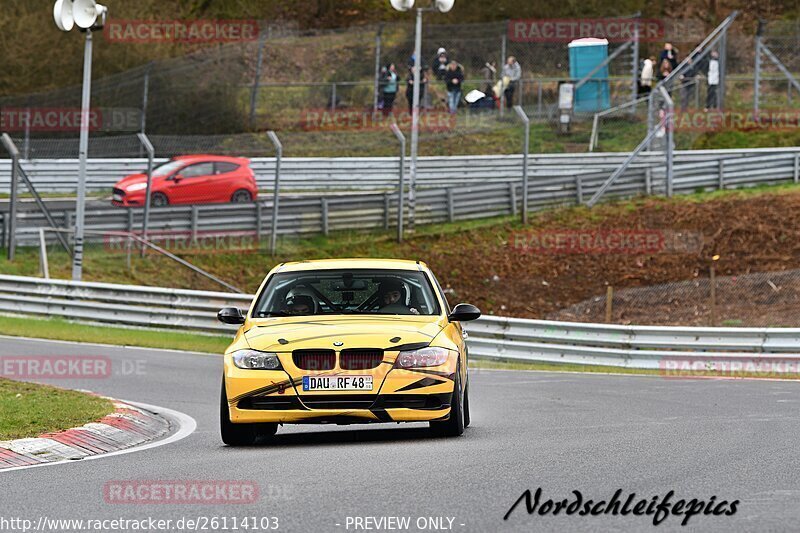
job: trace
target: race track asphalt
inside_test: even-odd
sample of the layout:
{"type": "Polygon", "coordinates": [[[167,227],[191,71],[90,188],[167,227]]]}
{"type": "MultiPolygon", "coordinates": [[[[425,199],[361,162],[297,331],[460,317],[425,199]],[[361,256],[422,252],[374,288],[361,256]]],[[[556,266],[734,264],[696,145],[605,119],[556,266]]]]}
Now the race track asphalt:
{"type": "Polygon", "coordinates": [[[453,531],[640,531],[652,529],[653,516],[528,515],[522,503],[506,521],[503,517],[524,490],[542,488],[543,499],[574,499],[573,490],[594,501],[610,498],[617,489],[648,499],[674,491],[674,499],[740,500],[735,516],[694,516],[684,528],[680,517],[668,516],[657,531],[800,531],[800,390],[797,383],[770,381],[698,380],[649,377],[472,370],[471,377],[472,425],[460,439],[430,438],[425,425],[295,426],[281,428],[277,444],[236,449],[223,447],[218,435],[218,409],[221,361],[219,356],[152,350],[0,338],[0,356],[39,355],[89,355],[110,357],[115,365],[111,378],[54,381],[58,386],[86,389],[118,398],[166,407],[189,415],[197,421],[197,431],[183,440],[160,447],[109,458],[0,473],[0,526],[3,518],[115,519],[277,516],[281,531],[365,531],[347,526],[348,517],[410,517],[414,532],[418,517],[452,517],[453,531]],[[106,503],[102,489],[106,482],[130,480],[219,480],[254,481],[261,490],[256,504],[137,505],[106,503]]]}

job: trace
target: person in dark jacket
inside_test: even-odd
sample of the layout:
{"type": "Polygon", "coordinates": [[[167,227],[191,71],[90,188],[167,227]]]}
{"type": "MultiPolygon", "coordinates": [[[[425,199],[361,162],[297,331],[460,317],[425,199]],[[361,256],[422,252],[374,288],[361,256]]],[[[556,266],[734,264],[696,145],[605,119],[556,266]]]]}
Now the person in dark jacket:
{"type": "Polygon", "coordinates": [[[445,79],[448,95],[448,106],[450,113],[456,113],[461,100],[463,82],[464,80],[464,71],[460,64],[452,60],[448,65],[445,74],[445,79]]]}
{"type": "MultiPolygon", "coordinates": [[[[409,114],[413,113],[414,68],[413,67],[408,69],[408,73],[406,79],[406,97],[408,102],[409,114]]],[[[423,101],[425,95],[425,91],[428,83],[427,69],[425,67],[421,67],[420,72],[420,80],[419,101],[421,106],[423,101]]]]}
{"type": "Polygon", "coordinates": [[[437,50],[436,58],[434,58],[432,65],[433,73],[437,80],[441,81],[444,80],[445,72],[449,63],[447,53],[445,48],[441,47],[437,50]]]}
{"type": "Polygon", "coordinates": [[[659,57],[659,65],[661,65],[665,59],[671,64],[670,72],[676,69],[679,63],[678,60],[678,52],[671,43],[665,43],[664,48],[661,53],[659,57]]]}

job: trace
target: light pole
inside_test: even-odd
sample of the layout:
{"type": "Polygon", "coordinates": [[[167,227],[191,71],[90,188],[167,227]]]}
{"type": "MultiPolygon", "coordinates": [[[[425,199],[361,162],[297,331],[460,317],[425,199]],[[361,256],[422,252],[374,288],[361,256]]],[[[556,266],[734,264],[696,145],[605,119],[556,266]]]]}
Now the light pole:
{"type": "MultiPolygon", "coordinates": [[[[412,121],[411,130],[409,188],[409,216],[408,225],[410,233],[414,231],[415,217],[415,202],[419,130],[419,108],[421,73],[421,65],[422,15],[424,11],[437,11],[445,13],[451,10],[455,0],[434,0],[429,8],[418,7],[416,15],[415,42],[413,78],[412,121]]],[[[404,12],[414,7],[415,0],[389,0],[395,10],[404,12]]]]}
{"type": "Polygon", "coordinates": [[[101,29],[105,22],[107,14],[107,8],[93,0],[57,0],[54,5],[54,17],[56,25],[61,31],[68,32],[75,26],[86,33],[84,55],[80,134],[79,147],[79,172],[77,190],[74,244],[72,272],[72,279],[79,282],[82,277],[82,269],[86,188],[86,171],[88,152],[88,139],[91,85],[92,55],[92,31],[101,29]]]}

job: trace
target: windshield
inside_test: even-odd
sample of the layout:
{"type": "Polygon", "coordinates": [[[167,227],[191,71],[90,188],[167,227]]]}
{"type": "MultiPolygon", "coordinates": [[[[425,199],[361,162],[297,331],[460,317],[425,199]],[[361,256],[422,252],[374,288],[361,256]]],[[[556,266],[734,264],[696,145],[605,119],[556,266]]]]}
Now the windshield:
{"type": "Polygon", "coordinates": [[[423,272],[399,270],[327,270],[288,272],[274,274],[258,298],[252,317],[321,315],[328,314],[378,314],[401,315],[439,315],[440,307],[431,284],[423,272]]]}
{"type": "Polygon", "coordinates": [[[173,160],[162,164],[154,168],[153,172],[153,176],[166,176],[170,174],[180,168],[185,164],[183,161],[177,160],[173,160]]]}

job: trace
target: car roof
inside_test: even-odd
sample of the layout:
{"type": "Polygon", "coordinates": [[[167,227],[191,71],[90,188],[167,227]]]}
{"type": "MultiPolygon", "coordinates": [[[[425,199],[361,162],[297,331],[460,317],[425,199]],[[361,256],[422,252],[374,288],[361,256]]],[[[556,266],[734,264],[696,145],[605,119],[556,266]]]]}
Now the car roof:
{"type": "Polygon", "coordinates": [[[283,263],[277,270],[281,272],[306,271],[334,269],[366,269],[389,270],[427,270],[427,265],[423,262],[411,260],[391,259],[351,258],[338,259],[312,260],[283,263]]]}
{"type": "Polygon", "coordinates": [[[229,162],[239,164],[249,164],[249,159],[240,157],[225,156],[206,154],[193,154],[191,155],[181,155],[173,157],[172,159],[184,162],[201,162],[205,161],[220,162],[229,162]]]}

